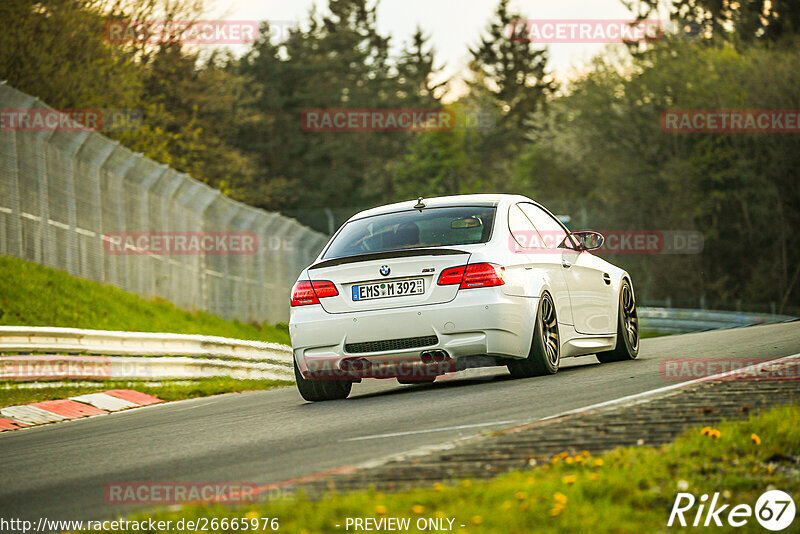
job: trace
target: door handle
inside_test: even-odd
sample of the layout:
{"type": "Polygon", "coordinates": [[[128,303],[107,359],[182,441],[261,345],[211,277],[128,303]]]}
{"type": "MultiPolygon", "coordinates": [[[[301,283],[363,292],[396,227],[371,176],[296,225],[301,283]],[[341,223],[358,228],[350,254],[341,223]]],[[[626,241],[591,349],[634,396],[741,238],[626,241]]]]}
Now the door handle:
{"type": "Polygon", "coordinates": [[[571,266],[572,265],[568,263],[564,260],[562,260],[562,267],[565,268],[570,268],[571,266]]]}

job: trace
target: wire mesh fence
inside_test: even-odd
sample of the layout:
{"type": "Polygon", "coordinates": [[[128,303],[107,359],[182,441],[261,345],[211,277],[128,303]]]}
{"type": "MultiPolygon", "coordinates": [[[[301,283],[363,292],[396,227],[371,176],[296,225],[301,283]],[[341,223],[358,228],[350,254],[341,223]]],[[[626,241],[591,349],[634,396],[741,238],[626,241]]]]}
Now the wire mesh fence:
{"type": "MultiPolygon", "coordinates": [[[[5,126],[0,129],[0,252],[68,272],[72,275],[112,285],[147,298],[162,297],[182,308],[203,310],[231,320],[280,322],[287,320],[290,288],[300,270],[314,260],[327,238],[292,219],[241,204],[200,182],[134,152],[96,132],[41,128],[16,129],[5,126]]],[[[42,101],[0,83],[0,110],[50,109],[42,101]]]]}

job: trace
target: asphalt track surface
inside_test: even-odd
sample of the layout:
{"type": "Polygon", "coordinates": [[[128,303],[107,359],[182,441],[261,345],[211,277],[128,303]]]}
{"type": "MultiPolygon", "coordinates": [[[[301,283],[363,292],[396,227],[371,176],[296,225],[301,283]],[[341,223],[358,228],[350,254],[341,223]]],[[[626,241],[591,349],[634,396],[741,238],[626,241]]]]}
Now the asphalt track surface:
{"type": "Polygon", "coordinates": [[[268,484],[371,461],[522,423],[674,384],[663,377],[663,360],[674,358],[775,358],[800,353],[800,322],[681,335],[643,340],[638,360],[602,365],[592,356],[564,360],[558,375],[513,381],[504,368],[480,369],[481,378],[471,378],[458,374],[432,385],[401,386],[394,380],[370,380],[354,386],[349,400],[306,404],[293,387],[183,401],[0,434],[0,518],[97,519],[129,513],[133,508],[105,503],[104,488],[107,483],[133,481],[238,481],[268,484]]]}

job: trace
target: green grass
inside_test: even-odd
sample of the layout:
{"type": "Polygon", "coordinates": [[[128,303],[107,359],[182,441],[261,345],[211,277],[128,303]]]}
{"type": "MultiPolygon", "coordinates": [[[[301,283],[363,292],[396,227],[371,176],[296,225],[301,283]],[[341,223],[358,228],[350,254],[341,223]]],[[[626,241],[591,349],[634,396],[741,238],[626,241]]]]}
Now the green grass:
{"type": "MultiPolygon", "coordinates": [[[[280,499],[233,508],[220,505],[185,505],[182,509],[135,513],[130,519],[231,518],[278,518],[281,532],[302,533],[345,532],[346,517],[409,517],[413,523],[420,517],[454,517],[455,532],[527,533],[533,532],[667,532],[666,522],[680,486],[696,496],[720,492],[723,503],[754,505],[759,495],[772,485],[796,497],[800,491],[800,478],[788,463],[774,468],[765,461],[775,455],[800,455],[800,406],[776,408],[743,421],[725,422],[715,426],[721,435],[715,439],[702,434],[699,428],[689,430],[675,441],[659,448],[639,447],[618,449],[597,458],[581,454],[525,471],[511,473],[489,481],[463,481],[453,486],[445,485],[393,494],[365,491],[339,496],[332,494],[313,502],[303,497],[280,499]],[[750,437],[754,433],[762,440],[759,445],[750,437]]],[[[736,530],[740,532],[764,531],[752,516],[745,527],[736,530]]],[[[696,505],[685,517],[691,522],[697,509],[696,505]]],[[[735,530],[727,526],[710,530],[730,531],[735,530]]],[[[732,506],[723,513],[724,520],[732,506]]]]}
{"type": "Polygon", "coordinates": [[[0,382],[0,408],[10,406],[50,400],[65,399],[72,396],[114,389],[131,389],[152,395],[166,401],[178,400],[227,393],[255,390],[263,390],[293,384],[289,381],[270,380],[236,379],[224,377],[182,381],[164,381],[157,384],[138,381],[124,381],[110,380],[94,384],[80,383],[62,386],[27,388],[20,388],[9,382],[0,382]]]}
{"type": "Polygon", "coordinates": [[[661,337],[671,335],[673,335],[668,333],[649,330],[640,330],[640,337],[641,339],[661,337]]]}
{"type": "Polygon", "coordinates": [[[183,310],[162,299],[147,300],[114,287],[74,277],[65,272],[7,256],[0,256],[0,325],[73,327],[73,328],[210,335],[289,344],[288,329],[282,326],[248,324],[235,321],[227,321],[205,312],[183,310]]]}

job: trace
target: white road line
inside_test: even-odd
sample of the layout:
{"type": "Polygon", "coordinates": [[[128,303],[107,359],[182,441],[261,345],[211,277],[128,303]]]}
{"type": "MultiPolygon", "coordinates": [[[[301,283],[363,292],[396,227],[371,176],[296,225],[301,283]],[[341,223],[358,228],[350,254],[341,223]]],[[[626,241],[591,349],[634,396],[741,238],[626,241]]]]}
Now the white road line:
{"type": "Polygon", "coordinates": [[[202,403],[191,406],[179,408],[175,410],[176,412],[189,410],[194,409],[211,404],[213,404],[213,400],[208,402],[202,403]]]}
{"type": "Polygon", "coordinates": [[[345,439],[339,442],[345,442],[394,437],[445,431],[475,428],[515,423],[522,423],[522,426],[534,423],[593,410],[600,408],[637,400],[708,381],[723,379],[734,375],[746,373],[750,370],[769,364],[775,364],[794,359],[800,358],[800,353],[771,360],[767,360],[739,369],[699,378],[611,400],[567,411],[553,415],[528,421],[511,420],[485,423],[480,423],[431,429],[371,435],[345,439]]]}
{"type": "Polygon", "coordinates": [[[560,417],[570,415],[639,399],[653,395],[687,387],[696,384],[708,381],[723,379],[734,375],[745,374],[750,370],[769,364],[771,365],[798,358],[800,358],[800,353],[771,360],[767,360],[739,369],[707,376],[635,394],[608,401],[603,402],[568,411],[538,419],[535,421],[543,421],[560,417]]]}
{"type": "Polygon", "coordinates": [[[508,420],[504,421],[501,421],[485,423],[481,423],[438,428],[422,430],[391,433],[362,436],[340,440],[340,442],[345,442],[394,437],[437,432],[475,428],[489,426],[508,424],[518,422],[514,420],[508,420]]]}

